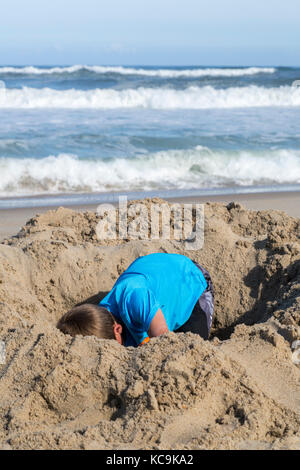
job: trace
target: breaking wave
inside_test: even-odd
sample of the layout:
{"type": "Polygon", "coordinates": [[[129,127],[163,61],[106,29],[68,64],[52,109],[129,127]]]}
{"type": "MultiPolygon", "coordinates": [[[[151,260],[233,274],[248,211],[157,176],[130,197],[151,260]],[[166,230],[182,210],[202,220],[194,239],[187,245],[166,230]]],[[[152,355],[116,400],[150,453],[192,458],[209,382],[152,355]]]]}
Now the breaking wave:
{"type": "Polygon", "coordinates": [[[38,159],[32,159],[0,158],[0,195],[4,196],[21,195],[116,191],[164,189],[187,189],[211,187],[227,187],[272,184],[300,184],[300,151],[288,150],[256,151],[213,151],[205,147],[198,146],[191,149],[183,150],[170,150],[128,158],[84,160],[79,158],[75,155],[65,154],[38,159]]]}
{"type": "Polygon", "coordinates": [[[12,89],[0,89],[0,108],[17,108],[24,109],[45,108],[90,109],[140,108],[157,109],[196,109],[266,107],[283,106],[289,107],[300,106],[300,87],[283,86],[276,88],[268,88],[252,85],[245,87],[233,87],[225,89],[216,89],[210,86],[200,87],[191,87],[181,90],[166,88],[143,88],[119,90],[109,89],[97,89],[85,91],[72,89],[60,91],[48,88],[38,89],[34,88],[12,89]]]}
{"type": "Polygon", "coordinates": [[[75,66],[45,68],[32,66],[22,67],[0,67],[0,74],[12,74],[35,75],[64,74],[71,74],[81,72],[89,72],[97,74],[108,74],[133,75],[141,75],[153,77],[170,78],[190,77],[193,78],[201,77],[205,76],[234,77],[250,75],[254,75],[262,73],[272,74],[277,70],[272,67],[256,67],[234,68],[207,68],[169,69],[165,68],[161,69],[150,69],[116,66],[101,66],[73,65],[75,66]]]}

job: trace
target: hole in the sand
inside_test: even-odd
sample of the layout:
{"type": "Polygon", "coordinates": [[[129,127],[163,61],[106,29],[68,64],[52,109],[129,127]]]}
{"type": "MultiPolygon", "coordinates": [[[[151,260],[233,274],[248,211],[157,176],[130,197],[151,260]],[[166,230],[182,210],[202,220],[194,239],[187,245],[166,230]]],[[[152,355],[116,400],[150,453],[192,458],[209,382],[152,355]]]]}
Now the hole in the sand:
{"type": "MultiPolygon", "coordinates": [[[[212,332],[210,338],[212,341],[216,336],[220,341],[228,340],[231,336],[236,326],[240,324],[244,324],[249,326],[267,321],[278,306],[279,300],[283,296],[278,296],[279,291],[287,285],[300,271],[300,262],[299,260],[291,264],[286,268],[280,265],[280,260],[274,259],[274,250],[268,247],[268,238],[262,240],[258,240],[253,244],[258,251],[255,256],[260,257],[259,251],[266,250],[266,257],[261,258],[263,261],[258,260],[257,265],[247,272],[246,275],[241,276],[238,265],[236,268],[236,273],[231,273],[235,269],[234,264],[231,268],[231,272],[224,271],[215,271],[213,280],[215,287],[216,306],[212,332]],[[231,278],[231,274],[235,274],[233,282],[231,278]],[[230,298],[227,292],[230,291],[230,298]]],[[[98,304],[107,295],[108,291],[103,290],[77,303],[78,306],[84,303],[98,304]]],[[[81,288],[79,283],[74,282],[69,293],[69,298],[78,299],[78,294],[81,288]]],[[[59,312],[55,311],[56,322],[64,312],[59,312]]],[[[123,261],[118,259],[114,262],[116,263],[123,261]]],[[[53,279],[51,273],[50,284],[53,279]]],[[[95,274],[93,273],[91,277],[93,279],[95,274]]],[[[78,281],[82,282],[82,277],[78,281]]],[[[70,308],[76,305],[70,305],[70,308]]],[[[122,265],[124,269],[127,267],[122,265]]],[[[206,265],[208,269],[211,267],[206,265]]]]}
{"type": "MultiPolygon", "coordinates": [[[[249,300],[253,299],[253,303],[250,309],[245,311],[235,312],[234,317],[236,318],[231,324],[224,326],[218,326],[218,315],[216,314],[214,325],[215,327],[210,339],[216,337],[221,340],[228,340],[234,331],[235,325],[244,324],[249,326],[267,321],[270,317],[280,301],[278,294],[280,289],[289,283],[300,271],[300,262],[296,261],[286,269],[281,266],[276,266],[275,273],[270,273],[270,268],[268,262],[263,266],[257,266],[251,270],[242,280],[243,284],[250,289],[249,300]],[[276,305],[273,305],[275,301],[276,305]]],[[[222,312],[222,305],[220,309],[222,312]]]]}
{"type": "Polygon", "coordinates": [[[116,393],[115,391],[111,391],[108,396],[108,398],[105,404],[107,406],[112,409],[112,414],[110,418],[111,421],[114,421],[123,416],[126,412],[125,405],[122,400],[116,393]]]}
{"type": "Polygon", "coordinates": [[[100,291],[96,294],[95,294],[88,298],[76,304],[75,306],[79,306],[88,303],[86,304],[91,304],[98,305],[104,298],[109,292],[107,291],[100,291]]]}
{"type": "Polygon", "coordinates": [[[232,416],[237,419],[240,424],[240,425],[244,425],[245,421],[246,421],[246,417],[244,409],[239,407],[238,405],[234,404],[226,411],[226,414],[232,416]]]}

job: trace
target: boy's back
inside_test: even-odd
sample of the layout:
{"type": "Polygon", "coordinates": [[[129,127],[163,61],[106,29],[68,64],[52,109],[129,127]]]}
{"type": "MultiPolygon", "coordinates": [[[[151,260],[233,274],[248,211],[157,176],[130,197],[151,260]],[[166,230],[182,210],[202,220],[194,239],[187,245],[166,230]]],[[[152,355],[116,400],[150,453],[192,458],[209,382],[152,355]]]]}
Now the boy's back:
{"type": "Polygon", "coordinates": [[[189,318],[197,301],[207,286],[206,280],[197,266],[188,258],[182,255],[174,254],[156,253],[141,257],[134,261],[120,277],[108,295],[101,301],[100,306],[107,308],[113,315],[122,320],[126,328],[126,345],[140,345],[145,339],[151,322],[157,311],[161,308],[169,330],[174,331],[184,324],[189,318]]]}

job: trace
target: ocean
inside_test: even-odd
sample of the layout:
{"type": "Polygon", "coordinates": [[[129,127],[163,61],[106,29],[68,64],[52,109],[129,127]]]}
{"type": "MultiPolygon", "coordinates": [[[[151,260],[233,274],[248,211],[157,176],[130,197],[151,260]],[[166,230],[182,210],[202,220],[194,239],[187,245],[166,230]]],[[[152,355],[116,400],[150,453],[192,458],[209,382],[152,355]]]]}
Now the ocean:
{"type": "Polygon", "coordinates": [[[64,67],[0,66],[0,208],[97,202],[115,199],[118,194],[128,194],[132,197],[149,195],[174,196],[291,190],[300,189],[300,87],[293,86],[293,82],[300,79],[300,68],[276,67],[121,67],[73,65],[64,67]]]}

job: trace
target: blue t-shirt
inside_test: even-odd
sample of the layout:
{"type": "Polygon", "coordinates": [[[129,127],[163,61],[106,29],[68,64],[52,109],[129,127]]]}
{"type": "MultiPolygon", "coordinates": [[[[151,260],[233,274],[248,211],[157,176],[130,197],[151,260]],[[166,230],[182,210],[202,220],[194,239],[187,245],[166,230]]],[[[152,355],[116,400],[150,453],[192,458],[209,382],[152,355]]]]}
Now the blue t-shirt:
{"type": "Polygon", "coordinates": [[[169,330],[174,331],[184,324],[189,318],[197,301],[207,287],[207,283],[201,271],[190,259],[182,255],[176,254],[155,253],[136,259],[119,278],[107,296],[100,302],[100,306],[107,308],[116,318],[122,320],[126,328],[125,346],[138,346],[147,338],[150,325],[157,311],[161,308],[169,330]]]}

